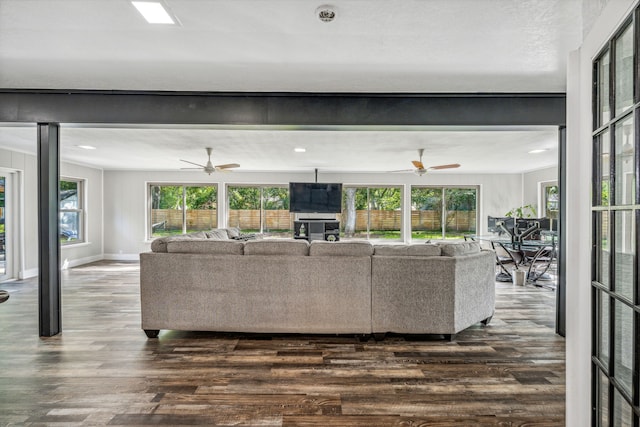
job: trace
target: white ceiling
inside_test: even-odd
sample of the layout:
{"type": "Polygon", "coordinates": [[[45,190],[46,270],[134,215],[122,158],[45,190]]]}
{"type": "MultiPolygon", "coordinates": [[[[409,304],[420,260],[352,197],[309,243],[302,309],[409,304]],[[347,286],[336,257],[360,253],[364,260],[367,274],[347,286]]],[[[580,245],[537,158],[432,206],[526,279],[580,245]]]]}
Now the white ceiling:
{"type": "MultiPolygon", "coordinates": [[[[582,30],[582,0],[406,0],[384,1],[342,0],[332,2],[337,18],[331,23],[320,22],[315,11],[323,1],[295,0],[167,0],[163,2],[181,24],[174,26],[147,24],[128,0],[0,0],[0,88],[214,91],[363,92],[565,92],[567,53],[580,45],[582,30]]],[[[153,129],[78,127],[62,126],[63,159],[109,169],[180,169],[179,157],[198,162],[206,160],[204,146],[214,147],[213,163],[238,162],[243,170],[306,170],[317,167],[325,170],[382,171],[409,168],[418,148],[425,148],[425,165],[461,162],[460,174],[495,169],[497,162],[503,171],[535,169],[556,164],[556,130],[547,128],[489,129],[354,129],[343,128],[290,130],[270,128],[185,128],[153,129]],[[531,148],[552,148],[541,155],[526,155],[531,148]],[[90,152],[75,147],[86,143],[99,148],[90,152]],[[304,146],[308,151],[302,155],[293,153],[293,146],[304,146]]],[[[30,153],[35,149],[35,128],[0,127],[0,146],[30,153]]]]}

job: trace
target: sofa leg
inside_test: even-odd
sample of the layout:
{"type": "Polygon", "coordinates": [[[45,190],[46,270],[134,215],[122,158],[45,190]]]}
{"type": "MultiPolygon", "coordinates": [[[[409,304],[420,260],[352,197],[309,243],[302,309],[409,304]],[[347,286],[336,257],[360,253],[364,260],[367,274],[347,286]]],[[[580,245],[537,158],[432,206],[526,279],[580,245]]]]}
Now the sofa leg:
{"type": "Polygon", "coordinates": [[[483,326],[487,326],[490,322],[491,321],[493,316],[489,316],[489,317],[481,321],[481,322],[483,326]]]}
{"type": "Polygon", "coordinates": [[[385,339],[386,333],[373,333],[374,340],[377,341],[383,341],[385,339]]]}
{"type": "Polygon", "coordinates": [[[456,334],[444,334],[444,339],[450,342],[453,342],[455,340],[456,334]]]}
{"type": "Polygon", "coordinates": [[[157,338],[159,334],[160,331],[158,330],[143,329],[148,338],[157,338]]]}

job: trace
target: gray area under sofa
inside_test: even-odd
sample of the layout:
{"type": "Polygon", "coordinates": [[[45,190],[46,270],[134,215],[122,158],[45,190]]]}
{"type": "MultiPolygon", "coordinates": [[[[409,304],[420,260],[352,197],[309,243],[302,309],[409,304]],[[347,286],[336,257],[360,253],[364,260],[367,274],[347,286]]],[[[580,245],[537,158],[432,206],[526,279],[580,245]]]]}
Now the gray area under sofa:
{"type": "Polygon", "coordinates": [[[494,274],[495,258],[492,251],[482,250],[476,243],[395,245],[373,245],[366,241],[349,241],[333,242],[279,239],[239,241],[203,235],[170,237],[152,244],[153,251],[140,254],[141,268],[140,272],[142,327],[152,338],[162,329],[268,333],[300,333],[375,334],[391,332],[404,333],[453,335],[470,326],[491,317],[495,306],[494,274]]]}

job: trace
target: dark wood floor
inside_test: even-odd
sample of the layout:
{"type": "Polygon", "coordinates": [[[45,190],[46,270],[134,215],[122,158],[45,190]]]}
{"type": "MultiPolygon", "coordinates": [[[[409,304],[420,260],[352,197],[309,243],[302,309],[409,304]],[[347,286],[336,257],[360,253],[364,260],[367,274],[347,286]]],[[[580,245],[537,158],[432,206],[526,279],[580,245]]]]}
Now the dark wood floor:
{"type": "Polygon", "coordinates": [[[73,425],[355,426],[564,426],[565,362],[564,339],[554,334],[554,292],[548,289],[497,284],[497,312],[487,328],[478,325],[459,334],[455,343],[434,337],[391,336],[380,342],[347,336],[271,336],[163,331],[157,340],[148,340],[140,327],[138,279],[139,265],[130,263],[100,262],[63,272],[63,334],[50,338],[38,338],[36,280],[4,284],[0,287],[11,292],[10,300],[0,305],[0,425],[73,425]]]}

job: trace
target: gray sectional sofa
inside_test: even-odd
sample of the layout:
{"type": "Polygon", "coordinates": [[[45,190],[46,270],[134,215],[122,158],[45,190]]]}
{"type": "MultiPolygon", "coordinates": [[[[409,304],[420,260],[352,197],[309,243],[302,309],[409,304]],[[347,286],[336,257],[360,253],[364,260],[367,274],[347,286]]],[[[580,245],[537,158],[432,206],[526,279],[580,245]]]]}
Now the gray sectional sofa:
{"type": "Polygon", "coordinates": [[[334,242],[276,239],[239,241],[199,234],[157,239],[152,244],[152,252],[140,253],[140,272],[142,327],[150,338],[156,337],[161,329],[269,333],[383,334],[389,332],[413,334],[442,334],[449,338],[479,321],[487,323],[493,314],[495,302],[494,276],[495,256],[474,242],[403,245],[373,245],[366,241],[348,241],[334,242]]]}

